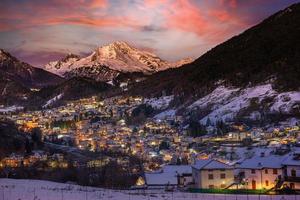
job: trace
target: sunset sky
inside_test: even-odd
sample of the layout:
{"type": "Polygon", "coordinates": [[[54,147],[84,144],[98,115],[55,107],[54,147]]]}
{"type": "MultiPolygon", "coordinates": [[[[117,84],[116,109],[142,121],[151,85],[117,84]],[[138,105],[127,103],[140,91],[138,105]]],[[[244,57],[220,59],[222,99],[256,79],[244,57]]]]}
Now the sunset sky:
{"type": "Polygon", "coordinates": [[[99,46],[115,41],[125,41],[137,47],[143,48],[153,52],[167,60],[175,60],[187,57],[196,58],[217,44],[241,32],[275,12],[293,3],[300,2],[300,0],[47,0],[0,0],[0,47],[8,51],[20,59],[36,66],[41,66],[50,61],[58,59],[70,52],[81,55],[86,55],[99,46]]]}

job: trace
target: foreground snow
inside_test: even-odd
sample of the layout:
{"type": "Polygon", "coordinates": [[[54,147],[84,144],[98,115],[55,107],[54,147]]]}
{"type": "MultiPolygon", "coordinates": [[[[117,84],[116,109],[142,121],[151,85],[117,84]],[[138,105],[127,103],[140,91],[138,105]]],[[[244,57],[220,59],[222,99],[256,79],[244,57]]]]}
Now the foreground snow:
{"type": "Polygon", "coordinates": [[[138,200],[142,199],[153,200],[186,200],[190,199],[213,200],[237,200],[235,199],[244,200],[248,199],[253,200],[259,199],[262,200],[294,200],[298,198],[298,196],[278,196],[238,195],[210,194],[200,194],[176,192],[168,193],[158,190],[131,190],[133,191],[125,190],[122,191],[118,190],[112,190],[89,187],[86,187],[69,184],[64,184],[47,181],[33,180],[0,179],[0,199],[7,200],[101,200],[107,200],[105,199],[114,200],[138,200]]]}

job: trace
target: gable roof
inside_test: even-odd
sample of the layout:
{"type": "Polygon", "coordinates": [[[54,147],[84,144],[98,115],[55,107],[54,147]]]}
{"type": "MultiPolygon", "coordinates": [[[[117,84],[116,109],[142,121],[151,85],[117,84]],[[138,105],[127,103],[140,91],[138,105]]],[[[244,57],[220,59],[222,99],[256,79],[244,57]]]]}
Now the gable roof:
{"type": "Polygon", "coordinates": [[[287,156],[285,160],[284,160],[282,164],[284,165],[295,166],[300,166],[300,152],[296,152],[293,154],[291,154],[287,156]]]}
{"type": "Polygon", "coordinates": [[[247,169],[254,169],[273,168],[278,168],[276,169],[282,168],[282,164],[286,157],[285,156],[269,155],[270,156],[265,156],[263,157],[259,156],[255,156],[249,159],[245,159],[238,168],[247,169]]]}
{"type": "Polygon", "coordinates": [[[208,169],[206,170],[215,169],[233,169],[233,167],[227,164],[221,162],[217,160],[209,159],[200,159],[202,160],[197,160],[195,164],[192,167],[196,169],[201,170],[208,169]]]}

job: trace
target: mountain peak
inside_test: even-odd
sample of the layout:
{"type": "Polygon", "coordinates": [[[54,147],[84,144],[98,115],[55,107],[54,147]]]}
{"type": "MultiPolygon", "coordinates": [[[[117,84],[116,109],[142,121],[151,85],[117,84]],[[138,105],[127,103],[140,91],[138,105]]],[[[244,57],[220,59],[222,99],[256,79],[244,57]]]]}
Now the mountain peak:
{"type": "Polygon", "coordinates": [[[118,54],[120,56],[124,56],[124,54],[128,54],[131,51],[138,51],[138,50],[134,48],[127,43],[123,41],[117,41],[106,45],[104,45],[100,47],[95,50],[96,56],[101,58],[116,59],[118,58],[118,54]]]}
{"type": "Polygon", "coordinates": [[[114,42],[109,44],[109,46],[113,46],[126,47],[130,47],[130,46],[127,42],[123,41],[116,41],[114,42]]]}
{"type": "Polygon", "coordinates": [[[98,49],[108,49],[106,48],[115,49],[129,49],[134,48],[126,42],[124,41],[116,41],[105,45],[100,46],[98,49]]]}
{"type": "Polygon", "coordinates": [[[144,74],[151,74],[160,71],[181,66],[181,63],[186,64],[189,60],[185,60],[178,62],[173,63],[165,61],[154,54],[150,52],[136,48],[123,41],[117,41],[112,43],[98,47],[88,56],[81,59],[77,56],[68,56],[67,59],[63,59],[59,61],[52,62],[46,65],[46,69],[52,72],[62,76],[67,76],[67,74],[74,74],[68,72],[76,72],[75,74],[86,74],[87,69],[89,74],[99,72],[103,73],[108,71],[114,71],[113,75],[114,74],[125,73],[140,72],[144,74]]]}
{"type": "Polygon", "coordinates": [[[65,57],[60,60],[60,62],[64,62],[69,60],[72,59],[78,59],[79,61],[80,57],[81,56],[72,53],[68,53],[65,57]]]}

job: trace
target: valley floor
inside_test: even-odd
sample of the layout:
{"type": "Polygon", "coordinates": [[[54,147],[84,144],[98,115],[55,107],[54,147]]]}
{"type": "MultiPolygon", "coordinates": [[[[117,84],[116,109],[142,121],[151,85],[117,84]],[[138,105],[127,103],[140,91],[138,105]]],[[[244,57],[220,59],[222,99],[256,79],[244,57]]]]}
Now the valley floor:
{"type": "Polygon", "coordinates": [[[113,190],[90,187],[78,186],[79,185],[57,183],[48,181],[30,180],[0,179],[0,200],[138,200],[142,199],[153,200],[187,200],[191,199],[212,200],[283,200],[300,200],[300,196],[290,195],[291,196],[276,195],[272,196],[262,195],[235,195],[213,194],[201,194],[177,192],[166,192],[159,190],[146,190],[141,191],[135,190],[113,190]]]}

